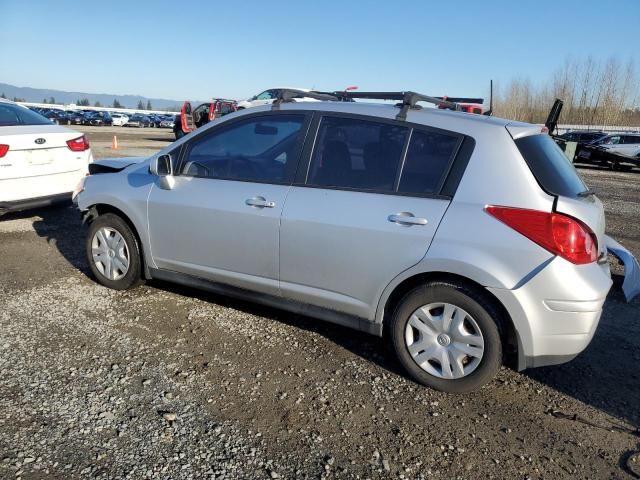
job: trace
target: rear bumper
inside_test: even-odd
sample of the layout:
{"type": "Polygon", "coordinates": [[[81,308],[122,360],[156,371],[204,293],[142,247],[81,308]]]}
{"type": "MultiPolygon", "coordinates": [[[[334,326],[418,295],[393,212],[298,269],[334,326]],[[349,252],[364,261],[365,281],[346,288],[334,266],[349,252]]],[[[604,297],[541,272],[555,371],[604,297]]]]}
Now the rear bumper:
{"type": "Polygon", "coordinates": [[[0,216],[6,213],[26,210],[34,208],[44,207],[67,202],[71,202],[72,198],[71,192],[58,194],[15,201],[7,202],[0,202],[0,216]]]}
{"type": "Polygon", "coordinates": [[[605,299],[612,284],[608,263],[595,263],[577,266],[560,258],[556,257],[525,285],[513,290],[488,288],[503,304],[509,313],[516,329],[518,338],[518,369],[522,369],[562,363],[571,360],[586,348],[592,339],[597,328],[605,299]]]}

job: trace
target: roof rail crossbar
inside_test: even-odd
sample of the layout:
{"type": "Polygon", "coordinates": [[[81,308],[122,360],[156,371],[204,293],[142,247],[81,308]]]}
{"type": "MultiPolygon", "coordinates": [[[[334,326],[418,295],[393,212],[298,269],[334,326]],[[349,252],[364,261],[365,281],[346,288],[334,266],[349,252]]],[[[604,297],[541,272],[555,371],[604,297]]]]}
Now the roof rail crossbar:
{"type": "MultiPolygon", "coordinates": [[[[425,95],[411,91],[401,92],[357,92],[347,91],[332,93],[341,100],[352,99],[364,99],[391,100],[401,101],[398,105],[401,109],[395,119],[406,120],[407,113],[409,109],[419,108],[416,104],[419,102],[428,102],[444,108],[455,110],[462,110],[459,104],[453,101],[446,100],[442,98],[425,95]]],[[[463,99],[466,100],[477,100],[475,99],[463,99]]]]}
{"type": "Polygon", "coordinates": [[[341,100],[336,96],[329,93],[313,91],[305,91],[293,89],[281,89],[276,100],[272,103],[272,110],[278,110],[281,103],[290,102],[297,98],[310,98],[322,101],[336,101],[341,100]]]}
{"type": "Polygon", "coordinates": [[[459,103],[481,104],[485,103],[483,98],[477,98],[457,97],[434,97],[441,100],[445,100],[450,102],[459,103]]]}

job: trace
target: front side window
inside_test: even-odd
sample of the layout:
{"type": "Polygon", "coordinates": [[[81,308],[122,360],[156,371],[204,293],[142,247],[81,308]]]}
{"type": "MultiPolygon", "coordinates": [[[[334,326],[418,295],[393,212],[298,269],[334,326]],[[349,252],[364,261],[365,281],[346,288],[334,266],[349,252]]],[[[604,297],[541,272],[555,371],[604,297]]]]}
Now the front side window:
{"type": "Polygon", "coordinates": [[[399,167],[403,149],[408,133],[408,128],[400,126],[372,121],[349,118],[331,117],[323,117],[318,130],[308,174],[307,184],[314,186],[392,192],[399,167]]]}
{"type": "Polygon", "coordinates": [[[457,150],[460,139],[458,136],[429,131],[414,130],[408,147],[398,189],[400,193],[413,194],[427,194],[438,193],[445,178],[454,155],[457,150]]]}
{"type": "Polygon", "coordinates": [[[245,120],[195,138],[189,145],[181,174],[187,176],[252,181],[268,183],[280,183],[288,181],[295,169],[299,151],[300,137],[305,119],[304,115],[269,115],[245,120]]]}

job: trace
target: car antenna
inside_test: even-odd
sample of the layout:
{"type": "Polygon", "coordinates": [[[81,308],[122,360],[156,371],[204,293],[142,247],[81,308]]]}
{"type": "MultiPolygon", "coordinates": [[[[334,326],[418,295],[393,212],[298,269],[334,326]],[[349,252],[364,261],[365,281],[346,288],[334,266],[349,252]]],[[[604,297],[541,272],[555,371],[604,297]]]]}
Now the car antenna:
{"type": "Polygon", "coordinates": [[[493,80],[490,80],[490,84],[489,103],[489,109],[488,111],[483,114],[491,117],[493,113],[493,80]]]}

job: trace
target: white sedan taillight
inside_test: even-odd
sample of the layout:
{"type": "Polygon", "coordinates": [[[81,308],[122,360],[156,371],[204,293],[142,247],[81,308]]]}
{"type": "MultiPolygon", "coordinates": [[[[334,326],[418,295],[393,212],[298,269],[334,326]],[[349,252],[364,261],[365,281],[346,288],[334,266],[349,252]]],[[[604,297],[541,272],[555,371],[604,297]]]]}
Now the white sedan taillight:
{"type": "Polygon", "coordinates": [[[83,136],[70,140],[66,142],[69,149],[75,152],[80,152],[88,150],[91,147],[86,137],[83,134],[83,136]]]}

